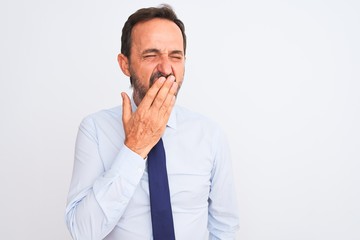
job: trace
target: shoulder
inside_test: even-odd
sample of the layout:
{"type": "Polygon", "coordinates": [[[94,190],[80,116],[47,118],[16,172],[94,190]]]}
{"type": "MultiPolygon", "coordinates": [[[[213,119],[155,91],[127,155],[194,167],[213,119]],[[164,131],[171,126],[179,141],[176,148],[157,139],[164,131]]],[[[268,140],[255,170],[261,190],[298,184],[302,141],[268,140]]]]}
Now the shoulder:
{"type": "Polygon", "coordinates": [[[80,125],[83,126],[93,126],[107,124],[116,123],[120,122],[122,118],[121,113],[122,115],[122,110],[121,106],[111,107],[113,108],[104,109],[88,114],[82,120],[80,125]]]}
{"type": "Polygon", "coordinates": [[[218,122],[211,118],[201,113],[192,111],[188,109],[181,106],[176,106],[176,112],[177,128],[178,132],[186,136],[187,141],[194,146],[207,146],[206,150],[207,149],[211,149],[208,151],[211,152],[213,156],[225,151],[226,152],[228,148],[228,142],[227,135],[224,130],[222,126],[218,122]]]}
{"type": "Polygon", "coordinates": [[[206,131],[211,132],[223,132],[222,128],[218,122],[217,122],[213,119],[201,113],[193,111],[185,107],[176,105],[176,117],[179,125],[190,126],[191,126],[192,129],[196,128],[197,129],[206,131]]]}

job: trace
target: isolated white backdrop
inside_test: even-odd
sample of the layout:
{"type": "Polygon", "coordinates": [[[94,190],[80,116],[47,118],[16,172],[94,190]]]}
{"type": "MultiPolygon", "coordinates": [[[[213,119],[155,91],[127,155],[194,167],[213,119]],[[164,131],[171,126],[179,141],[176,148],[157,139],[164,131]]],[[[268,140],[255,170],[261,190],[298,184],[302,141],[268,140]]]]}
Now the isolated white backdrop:
{"type": "MultiPolygon", "coordinates": [[[[220,1],[169,1],[185,24],[188,37],[188,46],[185,81],[179,96],[178,103],[203,113],[219,122],[228,134],[231,145],[241,217],[241,229],[237,239],[246,240],[351,240],[360,239],[360,80],[360,3],[355,0],[312,0],[236,1],[224,0],[220,1]]],[[[121,104],[120,91],[129,91],[129,81],[118,68],[116,58],[120,48],[120,35],[123,24],[129,14],[141,7],[159,5],[162,1],[94,1],[0,0],[0,144],[1,239],[14,239],[59,240],[70,239],[64,223],[64,210],[72,169],[74,145],[78,125],[83,117],[90,113],[121,104]]]]}

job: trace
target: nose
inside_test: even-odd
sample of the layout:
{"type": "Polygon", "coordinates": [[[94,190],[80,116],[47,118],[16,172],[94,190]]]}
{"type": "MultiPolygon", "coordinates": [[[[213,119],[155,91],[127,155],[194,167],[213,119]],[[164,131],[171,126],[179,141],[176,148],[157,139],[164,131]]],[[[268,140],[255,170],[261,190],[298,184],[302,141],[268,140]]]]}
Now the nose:
{"type": "Polygon", "coordinates": [[[168,75],[173,73],[172,65],[168,58],[168,57],[163,56],[157,66],[157,70],[163,74],[163,75],[168,76],[168,75]]]}

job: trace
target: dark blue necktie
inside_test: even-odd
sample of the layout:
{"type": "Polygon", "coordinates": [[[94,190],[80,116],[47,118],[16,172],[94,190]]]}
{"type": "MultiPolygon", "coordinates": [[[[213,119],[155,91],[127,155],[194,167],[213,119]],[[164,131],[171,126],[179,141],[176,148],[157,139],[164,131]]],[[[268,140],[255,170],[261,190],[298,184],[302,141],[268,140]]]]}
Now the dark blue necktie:
{"type": "Polygon", "coordinates": [[[158,143],[151,150],[148,155],[148,175],[149,181],[150,201],[153,236],[153,240],[175,240],[173,221],[169,190],[168,179],[166,167],[166,158],[163,143],[161,138],[158,143]]]}

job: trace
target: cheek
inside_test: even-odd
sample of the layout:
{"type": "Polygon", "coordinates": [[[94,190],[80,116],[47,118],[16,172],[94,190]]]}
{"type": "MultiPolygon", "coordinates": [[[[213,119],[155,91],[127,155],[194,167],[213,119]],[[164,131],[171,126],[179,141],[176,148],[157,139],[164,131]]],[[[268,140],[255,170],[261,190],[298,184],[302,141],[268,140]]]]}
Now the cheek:
{"type": "Polygon", "coordinates": [[[181,82],[182,82],[182,81],[184,77],[185,70],[184,65],[180,65],[182,66],[175,66],[173,70],[178,83],[181,82]]]}
{"type": "Polygon", "coordinates": [[[144,80],[145,79],[147,82],[150,79],[151,75],[157,71],[156,64],[143,64],[145,65],[141,66],[140,72],[140,76],[141,74],[144,80]]]}
{"type": "Polygon", "coordinates": [[[147,66],[143,66],[139,65],[137,66],[133,66],[130,73],[136,77],[139,81],[143,83],[148,82],[152,73],[152,69],[151,69],[147,66]]]}

